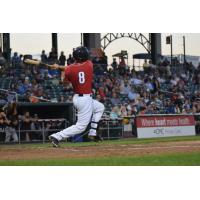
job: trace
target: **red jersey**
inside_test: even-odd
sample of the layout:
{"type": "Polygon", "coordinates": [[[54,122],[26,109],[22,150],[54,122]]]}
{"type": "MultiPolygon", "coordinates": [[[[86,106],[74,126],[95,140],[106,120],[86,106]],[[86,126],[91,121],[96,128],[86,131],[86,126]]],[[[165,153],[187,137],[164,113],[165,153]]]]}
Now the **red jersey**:
{"type": "Polygon", "coordinates": [[[82,63],[75,63],[68,66],[65,70],[65,79],[66,79],[71,82],[74,90],[74,93],[79,94],[90,94],[92,93],[92,89],[93,71],[93,65],[91,61],[89,60],[86,61],[82,63]]]}

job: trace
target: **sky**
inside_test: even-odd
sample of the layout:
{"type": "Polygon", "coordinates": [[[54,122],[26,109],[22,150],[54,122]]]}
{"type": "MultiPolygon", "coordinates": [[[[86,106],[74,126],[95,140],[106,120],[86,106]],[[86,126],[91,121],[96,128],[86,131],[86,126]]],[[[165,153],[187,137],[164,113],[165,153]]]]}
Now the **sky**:
{"type": "MultiPolygon", "coordinates": [[[[44,49],[48,53],[51,48],[51,33],[11,33],[11,44],[12,52],[16,51],[22,54],[38,54],[44,49]]],[[[173,38],[173,54],[183,54],[183,41],[182,37],[185,36],[186,40],[186,55],[195,55],[200,56],[200,33],[172,33],[173,38]]],[[[128,38],[122,38],[113,42],[106,48],[105,52],[109,59],[110,64],[112,60],[112,55],[121,51],[122,50],[127,50],[129,55],[129,59],[128,60],[129,64],[132,64],[132,55],[138,53],[145,53],[145,49],[136,41],[128,38]]],[[[80,46],[81,42],[80,33],[58,33],[58,51],[64,51],[66,55],[70,54],[75,46],[80,46]]],[[[166,36],[170,35],[171,33],[162,33],[162,55],[170,55],[170,45],[166,45],[166,36]]],[[[144,33],[144,35],[148,35],[148,33],[144,33]]]]}

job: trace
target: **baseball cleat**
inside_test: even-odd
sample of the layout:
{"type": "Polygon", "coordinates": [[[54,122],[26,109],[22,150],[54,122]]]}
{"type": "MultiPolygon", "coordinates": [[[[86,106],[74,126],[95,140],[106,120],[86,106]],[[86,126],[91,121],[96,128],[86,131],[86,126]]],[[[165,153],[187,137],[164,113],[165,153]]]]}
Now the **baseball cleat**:
{"type": "Polygon", "coordinates": [[[59,142],[55,137],[51,136],[49,136],[49,139],[53,146],[54,147],[58,148],[59,146],[59,142]]]}
{"type": "Polygon", "coordinates": [[[103,140],[103,138],[98,135],[94,136],[89,136],[90,140],[94,142],[102,142],[103,140]]]}

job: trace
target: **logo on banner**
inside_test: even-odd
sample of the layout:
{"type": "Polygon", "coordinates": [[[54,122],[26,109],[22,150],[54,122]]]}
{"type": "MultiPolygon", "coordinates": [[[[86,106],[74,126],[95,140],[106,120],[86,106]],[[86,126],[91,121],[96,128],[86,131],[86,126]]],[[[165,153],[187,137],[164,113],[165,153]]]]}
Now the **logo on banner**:
{"type": "Polygon", "coordinates": [[[159,135],[163,134],[161,135],[164,135],[164,130],[165,132],[164,128],[159,128],[161,129],[155,129],[154,132],[155,134],[159,135]]]}

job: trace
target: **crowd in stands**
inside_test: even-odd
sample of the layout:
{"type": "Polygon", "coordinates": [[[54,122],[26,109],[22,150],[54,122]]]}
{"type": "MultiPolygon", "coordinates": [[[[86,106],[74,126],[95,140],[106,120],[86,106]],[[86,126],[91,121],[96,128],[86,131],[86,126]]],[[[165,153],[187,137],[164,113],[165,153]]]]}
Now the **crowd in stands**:
{"type": "MultiPolygon", "coordinates": [[[[95,98],[105,104],[106,110],[105,114],[112,119],[127,117],[146,114],[179,114],[183,113],[190,114],[200,113],[200,64],[197,68],[190,63],[181,64],[177,62],[172,66],[165,59],[156,66],[149,62],[145,61],[141,70],[136,70],[136,66],[129,67],[122,57],[119,62],[115,58],[109,67],[105,54],[102,58],[94,57],[92,60],[94,67],[93,94],[95,98]]],[[[36,103],[40,101],[48,101],[64,103],[72,101],[73,92],[71,84],[65,85],[60,83],[60,71],[47,69],[45,66],[33,66],[22,63],[25,58],[32,58],[32,55],[20,55],[16,52],[11,59],[10,66],[7,65],[0,51],[0,57],[1,73],[0,82],[1,88],[18,93],[18,101],[36,103]]],[[[71,54],[67,59],[63,51],[58,57],[53,49],[48,55],[43,49],[41,56],[41,61],[50,64],[57,63],[61,65],[68,65],[75,62],[71,54]]],[[[7,101],[12,101],[12,96],[7,94],[7,101]]],[[[6,99],[1,98],[1,103],[6,99]]]]}
{"type": "Polygon", "coordinates": [[[95,71],[94,92],[97,96],[98,99],[106,104],[111,118],[115,118],[127,116],[147,114],[179,114],[184,113],[191,114],[200,112],[200,64],[198,67],[194,67],[191,62],[184,65],[179,64],[175,66],[170,66],[169,62],[166,60],[156,66],[150,63],[145,62],[142,71],[136,71],[134,67],[131,69],[123,63],[123,66],[114,59],[111,65],[112,67],[102,74],[103,72],[97,67],[95,71]]]}

